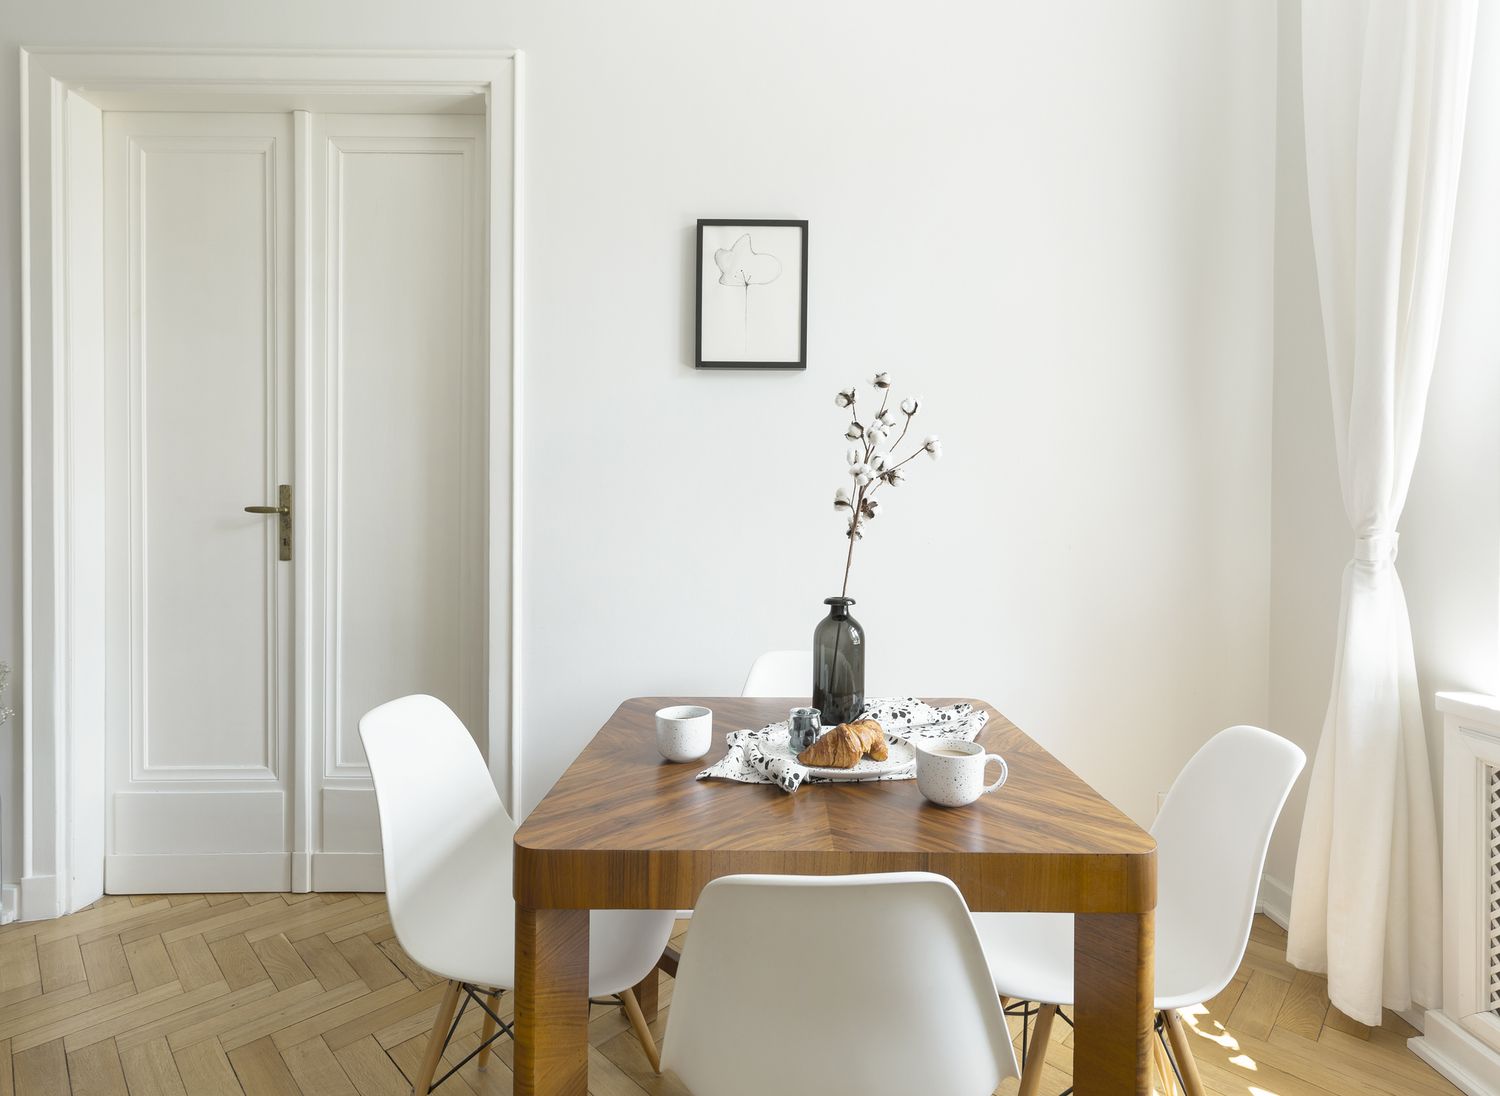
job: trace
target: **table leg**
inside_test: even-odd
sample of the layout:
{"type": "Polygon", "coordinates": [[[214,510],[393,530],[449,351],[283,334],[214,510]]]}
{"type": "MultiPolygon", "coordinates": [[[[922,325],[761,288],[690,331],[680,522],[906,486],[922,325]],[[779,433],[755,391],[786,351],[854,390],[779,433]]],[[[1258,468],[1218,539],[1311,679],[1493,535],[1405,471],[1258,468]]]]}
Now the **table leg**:
{"type": "Polygon", "coordinates": [[[1077,1096],[1120,1096],[1127,1093],[1147,1096],[1151,1093],[1150,1042],[1152,1035],[1154,984],[1154,912],[1139,914],[1096,914],[1075,916],[1075,1018],[1074,1079],[1077,1096]]]}
{"type": "Polygon", "coordinates": [[[529,909],[518,905],[516,912],[516,1020],[514,1092],[518,1096],[587,1096],[589,921],[588,910],[529,909]]]}
{"type": "Polygon", "coordinates": [[[653,967],[643,980],[634,987],[635,996],[645,1020],[648,1024],[656,1021],[659,1011],[659,972],[658,968],[653,967]]]}

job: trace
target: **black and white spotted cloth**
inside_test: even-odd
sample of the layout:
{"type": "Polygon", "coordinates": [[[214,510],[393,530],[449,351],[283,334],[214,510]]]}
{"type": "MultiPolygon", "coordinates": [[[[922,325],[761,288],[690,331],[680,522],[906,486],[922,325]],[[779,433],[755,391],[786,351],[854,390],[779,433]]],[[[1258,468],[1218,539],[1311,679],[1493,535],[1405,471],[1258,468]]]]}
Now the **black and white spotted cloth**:
{"type": "MultiPolygon", "coordinates": [[[[809,775],[807,768],[787,757],[768,755],[765,746],[786,747],[789,737],[790,719],[753,730],[737,730],[727,735],[728,751],[723,758],[698,774],[697,779],[724,779],[747,783],[776,784],[789,793],[795,792],[803,782],[822,783],[828,779],[809,775]]],[[[986,724],[989,713],[976,710],[968,703],[936,708],[914,697],[867,699],[859,718],[878,720],[888,739],[909,741],[916,738],[961,738],[973,741],[986,724]]],[[[914,779],[914,769],[870,778],[877,780],[914,779]]]]}

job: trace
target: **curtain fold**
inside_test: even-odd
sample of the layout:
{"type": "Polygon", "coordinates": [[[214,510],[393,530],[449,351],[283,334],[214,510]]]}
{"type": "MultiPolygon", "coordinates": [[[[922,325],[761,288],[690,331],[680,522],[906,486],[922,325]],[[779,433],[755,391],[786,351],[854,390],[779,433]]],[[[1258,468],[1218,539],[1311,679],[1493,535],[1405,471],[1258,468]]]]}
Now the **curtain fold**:
{"type": "Polygon", "coordinates": [[[1356,542],[1345,571],[1331,696],[1311,776],[1293,890],[1288,955],[1294,966],[1328,974],[1330,1000],[1345,1013],[1368,1025],[1380,1024],[1382,1005],[1397,1010],[1439,1002],[1441,990],[1441,906],[1439,849],[1430,773],[1406,600],[1395,566],[1398,525],[1415,463],[1441,323],[1473,49],[1476,0],[1304,0],[1302,12],[1304,112],[1310,206],[1343,502],[1356,542]]]}

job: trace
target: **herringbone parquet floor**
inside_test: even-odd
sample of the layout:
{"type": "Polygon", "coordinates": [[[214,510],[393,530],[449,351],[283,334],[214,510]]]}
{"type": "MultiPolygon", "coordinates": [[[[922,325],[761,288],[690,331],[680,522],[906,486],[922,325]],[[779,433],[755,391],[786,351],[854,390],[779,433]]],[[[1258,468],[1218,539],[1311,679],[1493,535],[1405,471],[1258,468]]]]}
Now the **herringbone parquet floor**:
{"type": "MultiPolygon", "coordinates": [[[[270,1096],[403,1096],[409,1089],[443,987],[404,954],[395,940],[379,894],[112,896],[69,918],[0,927],[0,1096],[270,1096]]],[[[1282,930],[1261,918],[1240,974],[1227,990],[1193,1018],[1200,1063],[1210,1092],[1240,1096],[1299,1096],[1356,1093],[1408,1096],[1458,1093],[1405,1049],[1410,1029],[1392,1016],[1381,1029],[1362,1028],[1329,1008],[1321,979],[1286,966],[1282,930]]],[[[681,1096],[686,1091],[671,1078],[654,1076],[618,1008],[597,1006],[591,1024],[590,1075],[592,1096],[681,1096]]],[[[511,1045],[502,1038],[495,1061],[482,1074],[472,1063],[438,1091],[448,1096],[509,1096],[511,1045]]],[[[1052,1047],[1044,1091],[1057,1093],[1067,1085],[1071,1066],[1071,1034],[1052,1047]]],[[[447,1058],[453,1065],[477,1044],[480,1017],[471,1009],[447,1058]]],[[[662,976],[660,1017],[650,1026],[661,1038],[672,981],[662,976]]]]}

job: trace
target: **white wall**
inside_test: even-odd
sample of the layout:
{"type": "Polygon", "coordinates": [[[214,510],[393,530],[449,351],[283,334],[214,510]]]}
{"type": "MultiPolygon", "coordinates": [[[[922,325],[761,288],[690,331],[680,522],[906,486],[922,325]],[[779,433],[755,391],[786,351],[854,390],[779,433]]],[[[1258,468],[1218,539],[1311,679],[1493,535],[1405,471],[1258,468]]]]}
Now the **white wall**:
{"type": "MultiPolygon", "coordinates": [[[[637,3],[275,1],[227,6],[176,0],[13,3],[0,30],[0,148],[16,149],[15,46],[30,43],[468,47],[512,44],[528,51],[524,691],[525,803],[533,804],[621,698],[639,693],[735,693],[755,652],[805,643],[837,580],[843,543],[829,503],[842,471],[835,389],[882,368],[926,397],[923,425],[948,441],[943,463],[921,466],[859,549],[851,589],[870,637],[873,688],[986,696],[1141,820],[1192,750],[1219,726],[1265,720],[1268,636],[1275,13],[1256,0],[887,5],[774,1],[745,7],[677,0],[637,3]],[[692,370],[692,225],[698,216],[803,216],[811,221],[809,369],[803,376],[692,370]]],[[[0,479],[0,656],[17,657],[18,541],[18,167],[13,153],[0,160],[0,291],[7,475],[0,479]]]]}
{"type": "MultiPolygon", "coordinates": [[[[1418,460],[1403,520],[1398,564],[1411,614],[1435,786],[1441,770],[1441,724],[1432,707],[1433,693],[1448,688],[1500,692],[1500,345],[1500,144],[1500,11],[1481,5],[1444,326],[1418,460]]],[[[1281,0],[1276,239],[1270,702],[1271,727],[1314,750],[1328,701],[1343,566],[1352,553],[1353,537],[1343,513],[1332,436],[1332,419],[1309,220],[1301,107],[1300,12],[1297,0],[1281,0]]],[[[1276,835],[1266,872],[1281,881],[1292,881],[1305,796],[1306,777],[1296,789],[1276,835]]]]}

